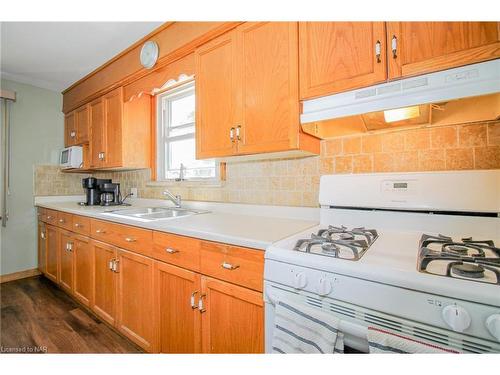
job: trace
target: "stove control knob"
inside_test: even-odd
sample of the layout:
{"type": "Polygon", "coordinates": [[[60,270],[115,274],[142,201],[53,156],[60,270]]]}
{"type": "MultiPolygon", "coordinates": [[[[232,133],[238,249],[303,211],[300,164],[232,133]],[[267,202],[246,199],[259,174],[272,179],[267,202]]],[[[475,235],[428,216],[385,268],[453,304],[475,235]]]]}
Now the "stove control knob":
{"type": "Polygon", "coordinates": [[[307,284],[307,277],[304,273],[300,272],[299,272],[295,274],[293,280],[293,285],[295,289],[303,289],[307,284]]]}
{"type": "Polygon", "coordinates": [[[332,290],[332,284],[330,280],[325,278],[322,278],[318,281],[317,290],[318,295],[323,296],[328,295],[332,290]]]}
{"type": "Polygon", "coordinates": [[[486,321],[486,326],[491,335],[496,338],[496,340],[500,342],[500,314],[494,314],[490,316],[489,316],[486,321]]]}
{"type": "Polygon", "coordinates": [[[442,311],[442,316],[444,320],[451,329],[456,332],[463,332],[470,326],[471,322],[471,318],[468,312],[462,307],[455,304],[453,305],[449,305],[445,307],[442,311]]]}

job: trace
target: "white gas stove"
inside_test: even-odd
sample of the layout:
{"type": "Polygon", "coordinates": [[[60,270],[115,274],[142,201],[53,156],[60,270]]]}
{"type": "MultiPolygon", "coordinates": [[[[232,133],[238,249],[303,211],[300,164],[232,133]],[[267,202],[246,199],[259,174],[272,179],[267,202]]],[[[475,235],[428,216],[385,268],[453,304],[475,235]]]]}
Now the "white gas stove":
{"type": "Polygon", "coordinates": [[[341,329],[345,335],[345,345],[359,351],[369,351],[366,336],[368,327],[382,328],[462,352],[500,352],[500,218],[500,170],[489,171],[445,172],[323,176],[320,185],[320,200],[321,208],[320,225],[273,244],[266,250],[265,261],[266,351],[270,352],[274,315],[274,303],[281,298],[291,298],[296,302],[327,310],[341,319],[341,329]]]}

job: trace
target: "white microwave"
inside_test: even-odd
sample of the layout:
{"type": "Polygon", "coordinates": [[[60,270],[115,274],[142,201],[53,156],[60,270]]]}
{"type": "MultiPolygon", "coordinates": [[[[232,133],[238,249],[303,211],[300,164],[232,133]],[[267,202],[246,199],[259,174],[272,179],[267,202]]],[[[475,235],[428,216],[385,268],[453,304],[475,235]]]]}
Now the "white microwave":
{"type": "Polygon", "coordinates": [[[63,149],[60,153],[60,157],[59,162],[60,167],[64,169],[79,168],[83,167],[83,155],[81,146],[72,146],[63,149]]]}

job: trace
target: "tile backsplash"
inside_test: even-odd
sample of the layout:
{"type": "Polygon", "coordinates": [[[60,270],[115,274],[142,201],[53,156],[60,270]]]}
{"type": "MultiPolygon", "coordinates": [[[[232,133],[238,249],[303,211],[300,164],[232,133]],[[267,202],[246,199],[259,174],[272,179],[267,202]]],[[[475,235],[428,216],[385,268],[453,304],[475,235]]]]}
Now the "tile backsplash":
{"type": "MultiPolygon", "coordinates": [[[[176,194],[180,194],[185,200],[196,200],[242,203],[302,206],[316,206],[318,199],[319,179],[322,174],[347,173],[396,172],[483,169],[500,169],[500,120],[495,122],[404,130],[396,130],[392,132],[362,135],[321,141],[321,156],[293,159],[282,159],[234,162],[227,163],[227,180],[217,184],[184,182],[174,183],[169,182],[167,188],[176,194]]],[[[34,195],[67,195],[82,194],[81,179],[90,174],[62,173],[57,166],[35,166],[34,175],[34,195]]],[[[121,183],[122,193],[128,193],[131,187],[138,187],[139,197],[146,198],[161,198],[166,185],[150,181],[150,170],[137,170],[118,172],[96,172],[91,175],[100,178],[111,178],[121,183]]]]}

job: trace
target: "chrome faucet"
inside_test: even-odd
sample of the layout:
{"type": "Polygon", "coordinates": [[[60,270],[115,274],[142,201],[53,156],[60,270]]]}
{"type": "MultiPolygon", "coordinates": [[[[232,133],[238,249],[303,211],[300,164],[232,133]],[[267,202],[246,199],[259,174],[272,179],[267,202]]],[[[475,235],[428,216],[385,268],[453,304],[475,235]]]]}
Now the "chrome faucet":
{"type": "Polygon", "coordinates": [[[174,203],[176,208],[180,208],[181,206],[181,196],[172,194],[169,190],[165,190],[163,193],[168,199],[174,203]]]}

